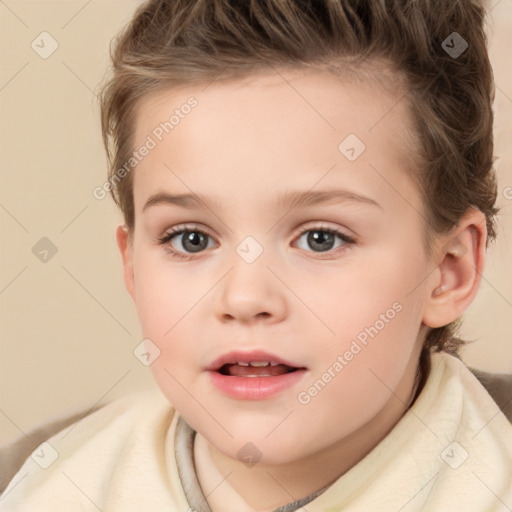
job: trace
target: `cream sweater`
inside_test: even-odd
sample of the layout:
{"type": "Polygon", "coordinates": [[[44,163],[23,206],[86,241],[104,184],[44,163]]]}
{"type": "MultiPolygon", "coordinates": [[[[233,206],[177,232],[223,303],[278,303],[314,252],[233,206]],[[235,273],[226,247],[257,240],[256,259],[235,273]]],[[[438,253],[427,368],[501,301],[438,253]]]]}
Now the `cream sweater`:
{"type": "MultiPolygon", "coordinates": [[[[422,391],[412,406],[383,440],[358,463],[322,492],[281,508],[279,512],[297,510],[311,512],[366,512],[372,510],[395,512],[425,511],[508,512],[512,511],[512,426],[485,389],[461,361],[445,353],[433,353],[431,372],[422,391]]],[[[0,512],[90,512],[119,512],[160,511],[201,512],[210,510],[194,472],[194,432],[156,387],[155,390],[131,394],[114,401],[61,431],[36,448],[11,481],[0,498],[0,512]]],[[[242,498],[233,494],[233,502],[219,512],[236,512],[235,504],[242,498]]]]}

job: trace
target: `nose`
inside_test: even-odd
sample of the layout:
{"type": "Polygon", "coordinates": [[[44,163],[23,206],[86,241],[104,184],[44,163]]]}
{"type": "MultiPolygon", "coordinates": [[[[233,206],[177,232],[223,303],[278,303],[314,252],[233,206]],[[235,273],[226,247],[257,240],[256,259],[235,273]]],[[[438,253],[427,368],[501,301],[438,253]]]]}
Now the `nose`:
{"type": "Polygon", "coordinates": [[[233,264],[229,272],[219,284],[215,298],[215,314],[221,322],[236,321],[246,324],[263,321],[267,323],[274,323],[279,322],[286,316],[286,309],[285,286],[276,276],[275,272],[268,267],[266,260],[262,254],[256,261],[249,263],[237,255],[232,259],[233,264]]]}

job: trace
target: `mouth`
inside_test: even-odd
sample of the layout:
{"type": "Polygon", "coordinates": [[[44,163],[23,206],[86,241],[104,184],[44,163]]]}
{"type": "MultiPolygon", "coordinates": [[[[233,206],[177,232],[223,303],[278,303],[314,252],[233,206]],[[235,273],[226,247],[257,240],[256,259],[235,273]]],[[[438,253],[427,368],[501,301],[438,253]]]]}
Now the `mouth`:
{"type": "Polygon", "coordinates": [[[248,352],[231,352],[220,357],[205,369],[210,375],[211,381],[215,388],[225,395],[240,400],[265,400],[276,396],[297,385],[306,373],[307,368],[260,350],[255,350],[248,352]]]}
{"type": "Polygon", "coordinates": [[[226,376],[245,377],[271,377],[278,376],[297,371],[299,368],[275,362],[265,361],[253,361],[251,362],[242,362],[223,364],[217,371],[221,374],[226,376]]]}

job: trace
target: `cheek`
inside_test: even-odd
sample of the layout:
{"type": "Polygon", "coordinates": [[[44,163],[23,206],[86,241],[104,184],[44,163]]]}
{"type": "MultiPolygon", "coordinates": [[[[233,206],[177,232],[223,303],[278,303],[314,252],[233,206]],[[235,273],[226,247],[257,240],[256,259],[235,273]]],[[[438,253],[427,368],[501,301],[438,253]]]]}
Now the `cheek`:
{"type": "MultiPolygon", "coordinates": [[[[386,325],[394,324],[396,328],[407,315],[419,316],[418,299],[418,285],[425,278],[425,270],[419,263],[419,255],[411,252],[397,244],[386,246],[380,245],[374,249],[361,251],[346,265],[337,270],[332,270],[316,275],[314,280],[300,285],[301,281],[297,280],[294,290],[331,330],[332,339],[351,339],[366,328],[376,323],[382,326],[381,315],[392,318],[391,323],[386,325]],[[402,314],[396,314],[396,309],[404,309],[402,314]],[[394,321],[400,316],[400,321],[394,321]]],[[[325,333],[328,337],[329,333],[326,328],[325,333]]]]}
{"type": "Polygon", "coordinates": [[[329,385],[324,398],[347,406],[351,410],[360,412],[360,417],[370,417],[390,394],[389,388],[395,389],[405,372],[416,344],[421,323],[421,287],[417,285],[424,277],[424,270],[418,263],[421,257],[394,250],[388,253],[381,249],[378,260],[361,265],[345,275],[340,275],[330,281],[330,287],[323,300],[317,293],[308,297],[322,313],[321,317],[334,333],[326,332],[321,366],[317,368],[313,380],[321,378],[323,372],[331,371],[336,374],[336,386],[329,385]],[[337,373],[333,367],[340,355],[343,359],[343,369],[337,373]]]}
{"type": "Polygon", "coordinates": [[[324,354],[308,381],[301,390],[313,396],[318,394],[305,409],[311,414],[317,416],[327,422],[336,422],[346,435],[366,424],[392,399],[410,365],[411,355],[416,342],[417,328],[411,319],[415,316],[413,310],[407,309],[407,305],[400,306],[381,310],[377,306],[374,311],[382,311],[382,318],[368,313],[359,313],[357,318],[352,318],[352,324],[358,325],[352,329],[358,332],[353,336],[340,335],[335,342],[323,347],[324,354]],[[336,411],[332,410],[331,404],[337,404],[336,411]]]}
{"type": "Polygon", "coordinates": [[[200,326],[194,319],[194,307],[204,292],[200,279],[192,276],[187,277],[183,272],[164,264],[156,258],[140,258],[136,274],[137,296],[136,305],[143,338],[149,338],[160,350],[159,356],[155,359],[150,368],[156,381],[169,400],[179,410],[188,411],[190,407],[190,397],[183,389],[190,381],[190,373],[200,373],[197,341],[201,339],[200,326]]]}
{"type": "Polygon", "coordinates": [[[197,272],[186,272],[167,262],[163,256],[155,251],[141,250],[136,254],[135,277],[136,299],[136,308],[143,336],[152,340],[160,349],[163,356],[172,356],[185,351],[181,356],[186,357],[188,344],[184,341],[194,335],[189,330],[198,327],[191,320],[194,308],[198,301],[204,293],[204,280],[198,279],[197,272]]]}

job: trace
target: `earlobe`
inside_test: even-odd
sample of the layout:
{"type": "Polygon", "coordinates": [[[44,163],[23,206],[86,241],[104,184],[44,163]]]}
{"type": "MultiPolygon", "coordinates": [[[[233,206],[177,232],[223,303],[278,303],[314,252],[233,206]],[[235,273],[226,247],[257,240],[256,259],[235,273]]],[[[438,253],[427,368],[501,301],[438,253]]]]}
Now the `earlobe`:
{"type": "Polygon", "coordinates": [[[423,317],[423,323],[432,328],[444,326],[460,317],[473,301],[478,290],[484,268],[487,233],[485,214],[478,210],[471,210],[466,213],[452,233],[447,239],[438,253],[438,272],[433,273],[433,279],[429,284],[427,302],[423,317]]]}
{"type": "Polygon", "coordinates": [[[118,226],[116,233],[117,244],[122,258],[124,281],[127,289],[133,300],[135,301],[135,286],[134,281],[133,258],[133,246],[130,239],[128,230],[126,226],[118,226]]]}

